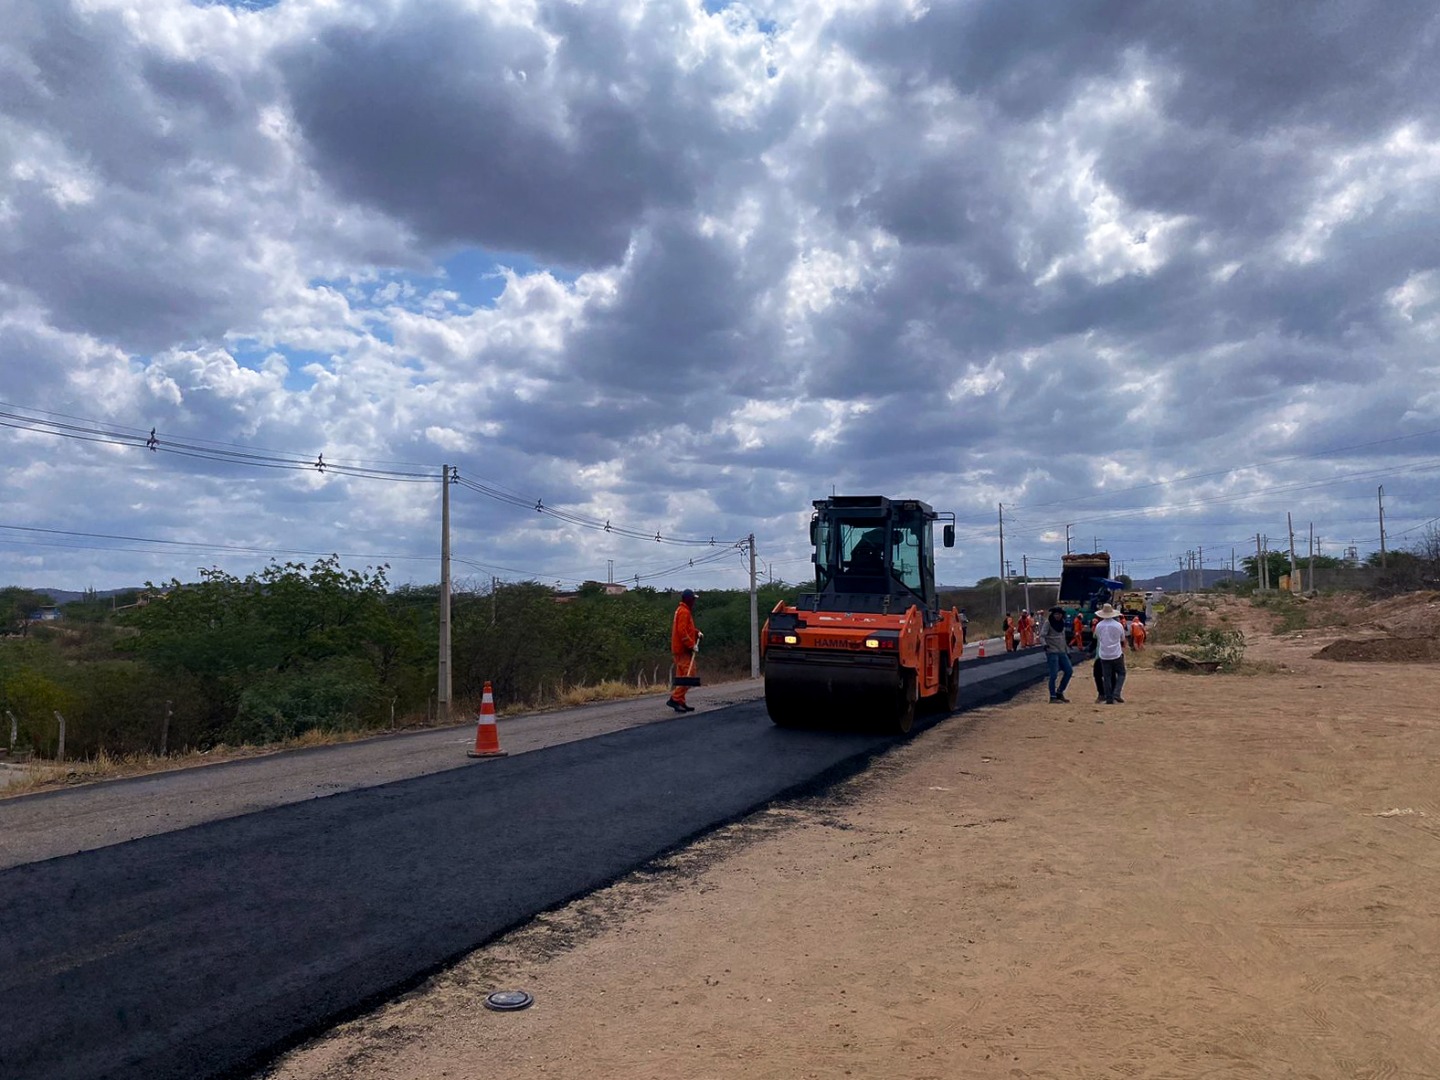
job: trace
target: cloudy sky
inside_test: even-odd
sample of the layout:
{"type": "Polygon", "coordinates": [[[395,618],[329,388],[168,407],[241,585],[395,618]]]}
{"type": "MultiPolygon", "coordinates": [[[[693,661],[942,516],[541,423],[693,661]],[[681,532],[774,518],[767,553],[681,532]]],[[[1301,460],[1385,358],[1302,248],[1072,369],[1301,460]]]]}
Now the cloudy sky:
{"type": "Polygon", "coordinates": [[[665,588],[740,586],[746,577],[735,539],[755,534],[762,573],[800,581],[810,500],[835,491],[920,497],[958,516],[961,543],[938,561],[945,582],[997,573],[997,505],[1005,504],[1007,557],[1053,574],[1066,544],[1106,547],[1136,577],[1162,573],[1202,546],[1209,566],[1313,521],[1326,553],[1378,547],[1377,488],[1383,484],[1390,546],[1416,541],[1440,508],[1440,9],[1430,0],[1204,3],[1133,0],[286,0],[227,4],[161,0],[0,0],[0,584],[102,589],[338,551],[353,565],[388,561],[394,582],[437,580],[442,464],[457,467],[452,506],[457,578],[636,579],[665,588]]]}

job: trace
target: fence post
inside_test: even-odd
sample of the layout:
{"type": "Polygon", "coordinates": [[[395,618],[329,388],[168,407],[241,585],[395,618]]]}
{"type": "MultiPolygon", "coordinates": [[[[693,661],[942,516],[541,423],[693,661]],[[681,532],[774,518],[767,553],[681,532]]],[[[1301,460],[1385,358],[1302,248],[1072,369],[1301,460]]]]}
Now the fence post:
{"type": "Polygon", "coordinates": [[[12,753],[18,740],[18,721],[11,710],[6,710],[6,716],[10,722],[9,749],[12,753]]]}
{"type": "Polygon", "coordinates": [[[56,758],[57,762],[63,762],[65,755],[65,745],[66,723],[64,716],[57,710],[54,714],[58,722],[58,742],[56,758]]]}
{"type": "Polygon", "coordinates": [[[168,699],[165,703],[165,708],[160,745],[160,756],[164,757],[168,756],[168,735],[172,714],[172,702],[168,699]]]}

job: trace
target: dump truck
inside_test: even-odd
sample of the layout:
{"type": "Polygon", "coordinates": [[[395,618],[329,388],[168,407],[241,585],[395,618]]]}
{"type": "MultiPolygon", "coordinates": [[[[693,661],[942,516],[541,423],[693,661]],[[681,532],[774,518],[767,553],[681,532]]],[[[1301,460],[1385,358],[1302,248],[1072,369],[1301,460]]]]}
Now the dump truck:
{"type": "Polygon", "coordinates": [[[769,615],[761,635],[766,709],[774,723],[783,727],[863,724],[903,735],[912,729],[917,707],[951,711],[958,703],[962,631],[958,610],[940,610],[935,585],[933,534],[936,521],[948,517],[942,533],[944,547],[954,546],[954,514],[938,513],[924,501],[874,496],[835,496],[814,501],[809,533],[816,572],[815,592],[801,595],[794,604],[778,603],[769,615]]]}
{"type": "Polygon", "coordinates": [[[1091,626],[1096,611],[1104,604],[1113,602],[1116,590],[1123,588],[1122,583],[1110,579],[1111,561],[1108,552],[1066,554],[1062,556],[1062,566],[1057,603],[1064,608],[1068,626],[1078,614],[1082,620],[1082,646],[1089,648],[1092,632],[1091,626]]]}

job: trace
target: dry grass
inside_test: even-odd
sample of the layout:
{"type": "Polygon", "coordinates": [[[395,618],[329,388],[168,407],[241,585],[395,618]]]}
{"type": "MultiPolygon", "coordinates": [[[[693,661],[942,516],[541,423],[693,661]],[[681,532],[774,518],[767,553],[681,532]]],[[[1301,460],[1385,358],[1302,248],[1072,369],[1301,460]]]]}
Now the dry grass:
{"type": "Polygon", "coordinates": [[[555,699],[555,706],[567,707],[639,697],[658,692],[665,687],[658,684],[654,685],[648,684],[639,685],[626,682],[607,680],[597,685],[574,687],[564,691],[555,699]]]}

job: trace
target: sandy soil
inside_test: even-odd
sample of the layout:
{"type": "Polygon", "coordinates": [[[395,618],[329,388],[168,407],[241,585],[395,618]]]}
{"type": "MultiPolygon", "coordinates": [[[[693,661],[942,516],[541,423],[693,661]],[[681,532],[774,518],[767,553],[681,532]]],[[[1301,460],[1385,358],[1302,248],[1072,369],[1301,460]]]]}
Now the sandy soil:
{"type": "MultiPolygon", "coordinates": [[[[1202,676],[1155,671],[1152,651],[1134,659],[1124,705],[1099,706],[1080,680],[1071,706],[1049,705],[1042,691],[950,721],[901,748],[827,798],[774,807],[478,952],[420,989],[293,1052],[269,1074],[287,1080],[471,1077],[1186,1077],[1435,1078],[1440,1071],[1440,670],[1433,664],[1332,663],[1312,655],[1337,636],[1333,628],[1266,637],[1274,615],[1228,600],[1205,615],[1248,631],[1252,674],[1202,676]],[[504,1015],[480,1007],[487,991],[515,986],[535,994],[534,1008],[504,1015]]],[[[1343,610],[1353,633],[1383,634],[1394,613],[1372,624],[1343,610]]],[[[1417,615],[1407,637],[1433,624],[1417,615]]]]}

